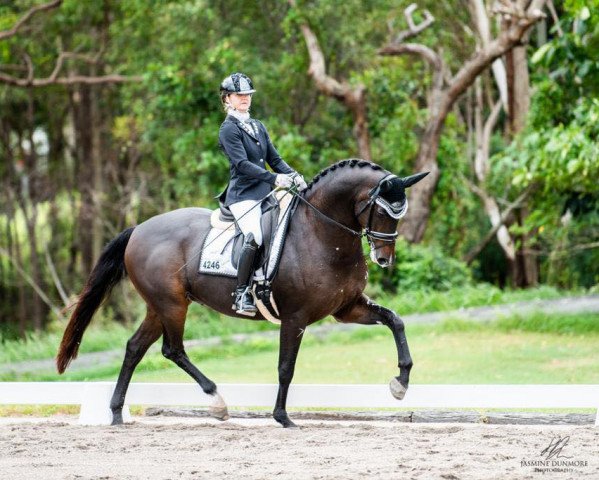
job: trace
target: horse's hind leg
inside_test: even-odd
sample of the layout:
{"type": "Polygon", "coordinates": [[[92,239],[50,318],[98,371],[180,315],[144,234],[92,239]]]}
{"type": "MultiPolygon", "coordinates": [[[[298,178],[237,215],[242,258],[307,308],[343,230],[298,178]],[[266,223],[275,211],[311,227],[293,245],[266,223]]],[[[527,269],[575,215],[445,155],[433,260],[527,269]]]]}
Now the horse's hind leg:
{"type": "Polygon", "coordinates": [[[162,332],[162,326],[156,313],[148,307],[146,317],[136,332],[127,343],[125,357],[123,363],[111,401],[110,406],[113,416],[112,425],[123,424],[122,411],[126,394],[131,378],[136,367],[141,360],[148,349],[160,336],[162,332]]]}
{"type": "Polygon", "coordinates": [[[205,393],[213,397],[213,403],[209,409],[211,415],[220,420],[227,420],[229,417],[227,407],[224,401],[217,391],[217,385],[207,377],[198,369],[191,362],[184,349],[183,340],[183,334],[185,318],[187,313],[187,306],[184,308],[175,308],[170,310],[168,316],[168,322],[164,322],[164,332],[162,352],[165,357],[172,361],[192,377],[200,386],[205,393]]]}
{"type": "Polygon", "coordinates": [[[392,378],[390,385],[391,392],[395,398],[400,400],[404,398],[409,382],[410,372],[413,365],[405,333],[404,323],[399,316],[392,311],[377,304],[369,300],[367,296],[363,295],[352,304],[347,306],[340,311],[335,313],[334,316],[339,322],[346,323],[355,323],[368,325],[377,324],[382,324],[387,326],[392,332],[396,345],[398,357],[398,365],[400,372],[400,376],[392,378]]]}

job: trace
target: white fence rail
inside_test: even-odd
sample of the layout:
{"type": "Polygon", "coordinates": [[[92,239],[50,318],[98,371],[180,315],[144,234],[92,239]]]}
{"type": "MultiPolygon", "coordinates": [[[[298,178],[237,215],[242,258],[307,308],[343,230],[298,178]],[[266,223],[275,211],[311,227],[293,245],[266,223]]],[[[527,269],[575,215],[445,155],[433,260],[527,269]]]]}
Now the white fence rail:
{"type": "MultiPolygon", "coordinates": [[[[411,385],[404,400],[398,401],[391,396],[387,385],[359,385],[291,384],[287,405],[292,407],[383,408],[505,408],[592,408],[597,409],[595,425],[599,427],[599,385],[411,385]]],[[[115,384],[111,382],[0,382],[0,404],[70,404],[81,405],[79,423],[89,425],[109,424],[112,416],[108,406],[115,384]]],[[[165,406],[184,405],[203,406],[212,404],[212,397],[205,395],[196,383],[131,383],[126,398],[126,405],[158,405],[165,406]]],[[[229,406],[242,407],[274,407],[278,386],[273,384],[218,384],[218,391],[229,406]]],[[[129,414],[126,407],[123,413],[126,421],[129,414]]]]}

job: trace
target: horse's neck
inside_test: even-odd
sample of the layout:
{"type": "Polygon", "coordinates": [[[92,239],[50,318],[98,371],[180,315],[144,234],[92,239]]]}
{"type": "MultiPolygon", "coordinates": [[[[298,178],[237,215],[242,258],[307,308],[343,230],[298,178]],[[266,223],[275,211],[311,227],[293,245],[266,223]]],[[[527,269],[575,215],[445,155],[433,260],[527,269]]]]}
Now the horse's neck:
{"type": "Polygon", "coordinates": [[[323,213],[332,218],[342,223],[350,228],[359,230],[360,226],[355,214],[355,210],[356,202],[361,193],[369,189],[371,184],[377,182],[369,177],[374,177],[374,172],[347,168],[346,170],[342,169],[330,173],[311,188],[306,197],[311,203],[323,213]]]}

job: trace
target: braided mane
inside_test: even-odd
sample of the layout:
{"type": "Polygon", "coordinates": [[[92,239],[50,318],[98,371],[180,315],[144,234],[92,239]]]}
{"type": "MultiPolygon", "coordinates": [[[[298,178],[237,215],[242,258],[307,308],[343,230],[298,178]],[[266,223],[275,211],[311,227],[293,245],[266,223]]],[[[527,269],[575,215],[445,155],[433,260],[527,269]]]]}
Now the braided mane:
{"type": "Polygon", "coordinates": [[[353,168],[357,166],[359,168],[369,167],[373,170],[380,171],[384,170],[381,166],[369,161],[357,159],[345,159],[347,160],[342,160],[320,171],[313,179],[308,186],[308,190],[312,188],[319,180],[327,175],[331,172],[341,168],[345,168],[348,167],[353,168]]]}

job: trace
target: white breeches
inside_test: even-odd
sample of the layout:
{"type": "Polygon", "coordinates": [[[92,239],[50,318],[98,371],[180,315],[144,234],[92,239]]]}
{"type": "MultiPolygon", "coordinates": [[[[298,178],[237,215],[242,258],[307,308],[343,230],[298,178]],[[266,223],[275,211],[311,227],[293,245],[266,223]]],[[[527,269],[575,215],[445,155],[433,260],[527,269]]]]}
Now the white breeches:
{"type": "Polygon", "coordinates": [[[260,220],[261,220],[261,206],[257,205],[259,202],[255,200],[247,200],[231,204],[229,207],[243,234],[247,236],[250,232],[254,235],[254,240],[259,246],[262,245],[263,239],[260,220]]]}

